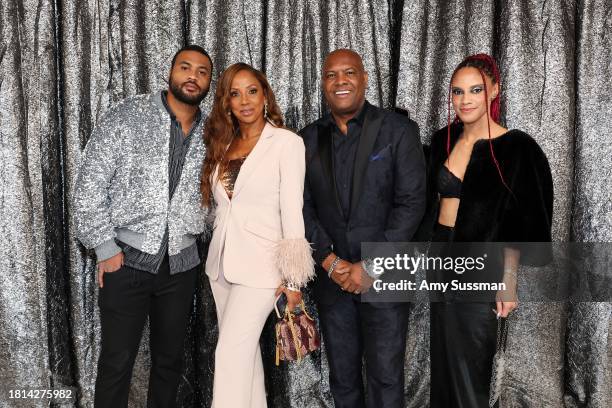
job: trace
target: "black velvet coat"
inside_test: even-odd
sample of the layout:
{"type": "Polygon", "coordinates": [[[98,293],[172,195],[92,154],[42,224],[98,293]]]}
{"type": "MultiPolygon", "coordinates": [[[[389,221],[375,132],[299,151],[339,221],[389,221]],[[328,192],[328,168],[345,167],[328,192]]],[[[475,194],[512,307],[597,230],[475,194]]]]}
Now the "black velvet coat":
{"type": "MultiPolygon", "coordinates": [[[[506,242],[510,246],[521,250],[520,264],[537,266],[546,264],[551,258],[551,245],[527,245],[526,242],[550,242],[553,201],[553,187],[551,173],[547,158],[542,150],[532,137],[519,130],[510,130],[506,134],[491,140],[493,149],[508,189],[503,184],[490,152],[489,140],[476,141],[464,176],[454,234],[453,242],[506,242]]],[[[439,199],[437,189],[438,172],[447,158],[447,128],[445,127],[434,134],[431,142],[427,168],[427,210],[417,236],[420,241],[427,241],[431,239],[439,210],[439,199]]],[[[452,124],[451,129],[451,150],[457,141],[462,130],[463,124],[452,124]]]]}

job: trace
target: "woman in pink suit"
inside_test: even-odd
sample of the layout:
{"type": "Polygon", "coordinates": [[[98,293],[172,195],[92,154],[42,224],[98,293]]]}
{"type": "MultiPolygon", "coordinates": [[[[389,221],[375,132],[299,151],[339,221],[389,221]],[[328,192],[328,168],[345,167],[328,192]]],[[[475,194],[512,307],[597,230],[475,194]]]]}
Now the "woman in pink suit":
{"type": "Polygon", "coordinates": [[[313,277],[314,269],[310,246],[306,240],[302,213],[305,166],[305,148],[300,137],[283,127],[283,120],[273,93],[264,74],[243,62],[228,67],[218,82],[213,109],[205,127],[205,141],[207,149],[202,178],[202,194],[206,204],[214,209],[214,227],[206,264],[206,272],[209,277],[216,305],[219,324],[219,339],[215,355],[215,375],[213,389],[213,407],[223,408],[267,407],[259,339],[265,322],[273,308],[275,296],[284,291],[290,310],[301,301],[300,289],[313,277]]]}

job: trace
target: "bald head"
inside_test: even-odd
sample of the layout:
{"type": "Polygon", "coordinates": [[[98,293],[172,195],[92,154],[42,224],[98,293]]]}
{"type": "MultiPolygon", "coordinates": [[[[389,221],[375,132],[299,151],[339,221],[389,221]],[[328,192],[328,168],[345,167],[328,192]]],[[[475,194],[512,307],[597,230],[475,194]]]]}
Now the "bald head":
{"type": "Polygon", "coordinates": [[[362,59],[360,55],[356,52],[350,49],[337,49],[328,54],[328,55],[325,59],[323,66],[323,72],[328,65],[332,64],[338,60],[349,61],[360,70],[365,72],[362,59]]]}
{"type": "Polygon", "coordinates": [[[322,80],[322,86],[325,98],[334,116],[352,117],[359,111],[365,102],[365,90],[367,86],[368,75],[365,71],[362,59],[360,55],[354,51],[349,49],[339,49],[332,52],[327,56],[323,65],[322,80]]]}

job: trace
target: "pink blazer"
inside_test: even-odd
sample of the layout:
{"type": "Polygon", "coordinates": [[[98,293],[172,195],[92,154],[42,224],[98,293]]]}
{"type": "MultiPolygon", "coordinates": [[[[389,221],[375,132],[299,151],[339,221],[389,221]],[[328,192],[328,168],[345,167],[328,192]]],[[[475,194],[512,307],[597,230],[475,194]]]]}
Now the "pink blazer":
{"type": "Polygon", "coordinates": [[[314,265],[309,244],[306,240],[302,213],[305,170],[305,149],[302,139],[291,131],[276,127],[267,123],[258,141],[241,168],[235,184],[231,201],[218,178],[218,166],[213,175],[213,196],[216,203],[213,232],[206,263],[206,274],[215,281],[222,266],[225,279],[229,282],[259,288],[276,288],[283,282],[289,282],[299,286],[305,285],[314,275],[314,265]]]}

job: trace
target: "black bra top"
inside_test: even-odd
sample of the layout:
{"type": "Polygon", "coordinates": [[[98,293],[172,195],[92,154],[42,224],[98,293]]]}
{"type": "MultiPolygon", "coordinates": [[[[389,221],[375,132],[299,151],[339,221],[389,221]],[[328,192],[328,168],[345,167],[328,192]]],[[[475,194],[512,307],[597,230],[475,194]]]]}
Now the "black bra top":
{"type": "Polygon", "coordinates": [[[442,165],[440,170],[438,174],[438,192],[441,198],[460,198],[461,189],[462,185],[462,181],[451,172],[446,166],[442,165]]]}

